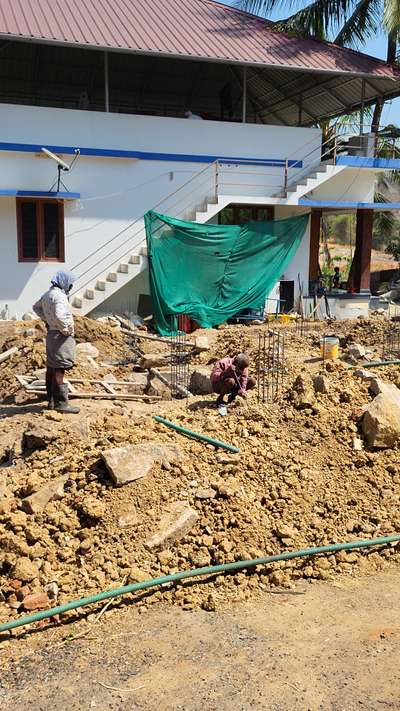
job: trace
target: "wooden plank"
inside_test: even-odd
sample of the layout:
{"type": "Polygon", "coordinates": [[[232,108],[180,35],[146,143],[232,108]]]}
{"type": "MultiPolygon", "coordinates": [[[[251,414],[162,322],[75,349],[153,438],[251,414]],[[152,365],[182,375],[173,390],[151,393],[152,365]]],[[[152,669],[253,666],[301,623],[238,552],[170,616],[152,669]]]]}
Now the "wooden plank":
{"type": "MultiPolygon", "coordinates": [[[[148,334],[144,334],[139,331],[132,331],[124,328],[120,328],[121,332],[129,336],[136,338],[143,339],[151,341],[163,343],[166,345],[174,345],[175,343],[174,341],[167,338],[154,336],[148,334]]],[[[192,342],[185,342],[185,346],[192,348],[196,348],[196,344],[192,342]]]]}
{"type": "Polygon", "coordinates": [[[115,394],[115,391],[113,387],[107,382],[103,382],[102,384],[105,389],[108,393],[115,394]]]}
{"type": "MultiPolygon", "coordinates": [[[[75,393],[71,393],[71,398],[86,399],[95,399],[118,400],[133,400],[140,401],[145,400],[150,402],[156,400],[162,400],[161,396],[153,395],[150,396],[137,394],[131,394],[117,393],[113,394],[98,392],[82,392],[76,391],[75,393]]],[[[31,388],[27,387],[26,391],[30,393],[43,394],[44,390],[36,388],[31,388]]]]}
{"type": "Polygon", "coordinates": [[[19,349],[16,347],[14,347],[10,349],[1,353],[0,354],[0,363],[4,362],[10,358],[14,355],[18,353],[19,349]]]}

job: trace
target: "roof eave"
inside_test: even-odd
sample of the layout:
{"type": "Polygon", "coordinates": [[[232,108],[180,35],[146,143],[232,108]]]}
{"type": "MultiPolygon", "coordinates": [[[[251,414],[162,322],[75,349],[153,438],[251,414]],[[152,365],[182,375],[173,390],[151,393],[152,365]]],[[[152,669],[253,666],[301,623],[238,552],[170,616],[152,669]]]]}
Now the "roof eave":
{"type": "MultiPolygon", "coordinates": [[[[161,58],[167,58],[241,66],[249,66],[257,68],[262,68],[270,70],[301,71],[306,73],[333,76],[342,76],[369,77],[377,80],[396,81],[397,78],[400,82],[400,68],[398,71],[398,77],[385,75],[378,75],[374,73],[368,72],[314,68],[303,66],[295,66],[288,64],[270,64],[262,62],[250,61],[239,59],[230,59],[222,57],[218,58],[214,57],[207,57],[200,55],[191,55],[176,53],[163,52],[148,50],[140,50],[123,47],[118,48],[105,45],[92,45],[81,43],[19,35],[15,35],[0,32],[0,40],[7,40],[11,42],[27,42],[35,44],[43,44],[53,46],[58,46],[95,51],[124,54],[132,54],[142,56],[153,56],[161,58]]],[[[395,71],[396,67],[390,67],[395,71]]]]}

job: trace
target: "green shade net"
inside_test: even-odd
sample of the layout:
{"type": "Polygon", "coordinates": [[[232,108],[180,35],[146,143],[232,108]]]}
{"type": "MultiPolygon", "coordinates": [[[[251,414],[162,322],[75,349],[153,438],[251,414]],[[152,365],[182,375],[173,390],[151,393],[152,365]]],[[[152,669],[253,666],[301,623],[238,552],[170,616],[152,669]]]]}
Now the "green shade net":
{"type": "Polygon", "coordinates": [[[251,222],[242,226],[202,224],[182,221],[151,211],[145,215],[145,221],[149,263],[150,286],[156,324],[160,334],[167,335],[177,331],[177,314],[187,314],[203,328],[216,326],[243,310],[263,308],[267,296],[293,258],[305,232],[308,221],[308,214],[282,220],[261,222],[251,222]]]}

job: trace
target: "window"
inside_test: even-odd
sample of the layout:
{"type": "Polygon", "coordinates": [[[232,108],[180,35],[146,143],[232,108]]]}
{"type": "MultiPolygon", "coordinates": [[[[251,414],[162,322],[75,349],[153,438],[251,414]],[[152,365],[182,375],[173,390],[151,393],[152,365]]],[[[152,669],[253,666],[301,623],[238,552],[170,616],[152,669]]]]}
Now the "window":
{"type": "Polygon", "coordinates": [[[223,209],[219,214],[219,224],[241,225],[251,221],[266,221],[274,219],[274,210],[273,206],[245,205],[240,205],[234,204],[223,209]]]}
{"type": "Polygon", "coordinates": [[[54,200],[30,199],[17,200],[18,257],[20,261],[64,261],[64,203],[54,200]]]}

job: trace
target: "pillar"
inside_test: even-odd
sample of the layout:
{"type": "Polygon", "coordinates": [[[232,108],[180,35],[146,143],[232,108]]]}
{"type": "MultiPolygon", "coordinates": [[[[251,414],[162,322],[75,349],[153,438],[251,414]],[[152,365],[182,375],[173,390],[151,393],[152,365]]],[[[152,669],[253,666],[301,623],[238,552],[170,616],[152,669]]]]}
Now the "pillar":
{"type": "Polygon", "coordinates": [[[354,290],[357,293],[370,291],[370,273],[373,226],[373,209],[362,209],[357,211],[356,236],[356,241],[352,272],[352,278],[354,290]]]}
{"type": "Polygon", "coordinates": [[[319,277],[319,250],[322,214],[322,210],[316,209],[311,211],[310,230],[310,239],[309,262],[309,281],[316,281],[319,277]]]}

